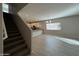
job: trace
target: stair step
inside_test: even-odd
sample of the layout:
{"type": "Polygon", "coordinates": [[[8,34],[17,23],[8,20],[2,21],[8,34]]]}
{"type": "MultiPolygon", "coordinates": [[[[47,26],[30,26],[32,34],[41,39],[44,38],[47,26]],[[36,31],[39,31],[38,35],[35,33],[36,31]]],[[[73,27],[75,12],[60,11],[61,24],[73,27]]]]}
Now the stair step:
{"type": "Polygon", "coordinates": [[[19,30],[17,28],[13,28],[9,27],[11,28],[6,29],[8,28],[5,29],[8,31],[14,31],[19,30]]]}
{"type": "Polygon", "coordinates": [[[13,48],[15,46],[16,46],[20,45],[24,43],[24,40],[20,40],[13,42],[5,45],[4,47],[4,51],[6,51],[13,48]]]}
{"type": "Polygon", "coordinates": [[[17,52],[21,51],[23,49],[27,48],[26,44],[22,44],[22,45],[17,46],[12,49],[9,50],[4,53],[6,53],[10,55],[15,54],[17,52]]]}
{"type": "Polygon", "coordinates": [[[15,56],[27,56],[29,54],[30,50],[31,49],[26,48],[12,55],[15,56]]]}
{"type": "Polygon", "coordinates": [[[7,30],[17,30],[17,28],[15,27],[11,27],[7,28],[7,30]]]}
{"type": "Polygon", "coordinates": [[[14,21],[9,21],[7,20],[6,22],[7,25],[11,24],[10,25],[13,25],[14,26],[14,24],[17,25],[14,23],[14,21]],[[8,22],[7,21],[8,21],[8,22]]]}
{"type": "Polygon", "coordinates": [[[8,34],[14,33],[12,34],[17,33],[20,31],[7,31],[8,34]]]}
{"type": "Polygon", "coordinates": [[[17,41],[21,39],[24,39],[20,36],[17,37],[16,35],[16,37],[8,38],[4,40],[4,44],[13,43],[11,42],[17,41]]]}
{"type": "Polygon", "coordinates": [[[17,28],[17,26],[15,25],[13,25],[9,24],[11,25],[6,25],[6,28],[9,28],[7,27],[12,28],[17,28]]]}
{"type": "Polygon", "coordinates": [[[8,34],[9,39],[11,37],[15,37],[21,35],[20,33],[10,33],[12,34],[8,34]]]}

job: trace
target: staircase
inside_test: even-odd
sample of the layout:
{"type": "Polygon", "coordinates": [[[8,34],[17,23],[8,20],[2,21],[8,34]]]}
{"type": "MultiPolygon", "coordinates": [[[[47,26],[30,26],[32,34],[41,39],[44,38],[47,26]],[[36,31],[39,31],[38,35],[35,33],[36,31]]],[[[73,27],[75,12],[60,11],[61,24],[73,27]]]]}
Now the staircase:
{"type": "Polygon", "coordinates": [[[25,56],[29,54],[29,48],[28,48],[26,43],[25,42],[25,41],[21,35],[16,25],[13,20],[12,15],[7,13],[3,13],[4,21],[5,23],[8,36],[8,38],[3,41],[4,43],[3,42],[4,46],[3,47],[4,51],[2,52],[4,52],[4,56],[25,56]]]}

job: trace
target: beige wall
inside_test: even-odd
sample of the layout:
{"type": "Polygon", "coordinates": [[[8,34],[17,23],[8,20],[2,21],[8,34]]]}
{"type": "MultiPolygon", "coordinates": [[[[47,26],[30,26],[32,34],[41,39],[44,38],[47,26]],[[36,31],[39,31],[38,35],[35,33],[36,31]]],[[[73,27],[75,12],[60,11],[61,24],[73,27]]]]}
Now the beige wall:
{"type": "Polygon", "coordinates": [[[73,38],[79,38],[79,15],[75,16],[73,16],[61,18],[53,20],[52,22],[60,22],[61,24],[62,30],[54,31],[56,30],[46,30],[45,22],[41,22],[43,28],[46,35],[47,34],[56,35],[61,36],[73,38]]]}
{"type": "Polygon", "coordinates": [[[0,55],[4,54],[3,53],[3,45],[2,34],[2,4],[0,2],[0,55]]]}

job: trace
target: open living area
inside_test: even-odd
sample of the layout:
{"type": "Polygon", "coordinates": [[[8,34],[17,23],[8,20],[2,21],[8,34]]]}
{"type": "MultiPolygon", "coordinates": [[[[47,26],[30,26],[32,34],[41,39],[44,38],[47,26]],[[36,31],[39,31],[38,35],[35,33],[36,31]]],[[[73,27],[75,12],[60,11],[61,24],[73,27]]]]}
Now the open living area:
{"type": "Polygon", "coordinates": [[[2,25],[3,30],[1,31],[3,31],[2,36],[3,34],[2,42],[3,40],[3,54],[1,55],[6,56],[79,56],[79,3],[3,3],[1,4],[0,2],[0,8],[2,8],[1,12],[0,10],[0,16],[1,14],[0,18],[2,18],[2,23],[3,27],[2,25]]]}

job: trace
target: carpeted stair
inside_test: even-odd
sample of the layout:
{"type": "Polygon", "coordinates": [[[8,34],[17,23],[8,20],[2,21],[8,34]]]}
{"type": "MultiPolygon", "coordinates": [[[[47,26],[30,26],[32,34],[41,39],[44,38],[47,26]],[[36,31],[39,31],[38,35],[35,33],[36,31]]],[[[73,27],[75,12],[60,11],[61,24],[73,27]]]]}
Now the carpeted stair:
{"type": "Polygon", "coordinates": [[[3,47],[4,51],[3,50],[4,54],[3,52],[4,56],[25,56],[29,54],[29,48],[28,48],[26,43],[25,42],[25,41],[21,35],[16,25],[13,20],[13,16],[12,18],[13,15],[12,14],[4,13],[3,12],[3,16],[6,27],[7,32],[8,36],[8,38],[3,41],[3,45],[4,43],[3,47]]]}

